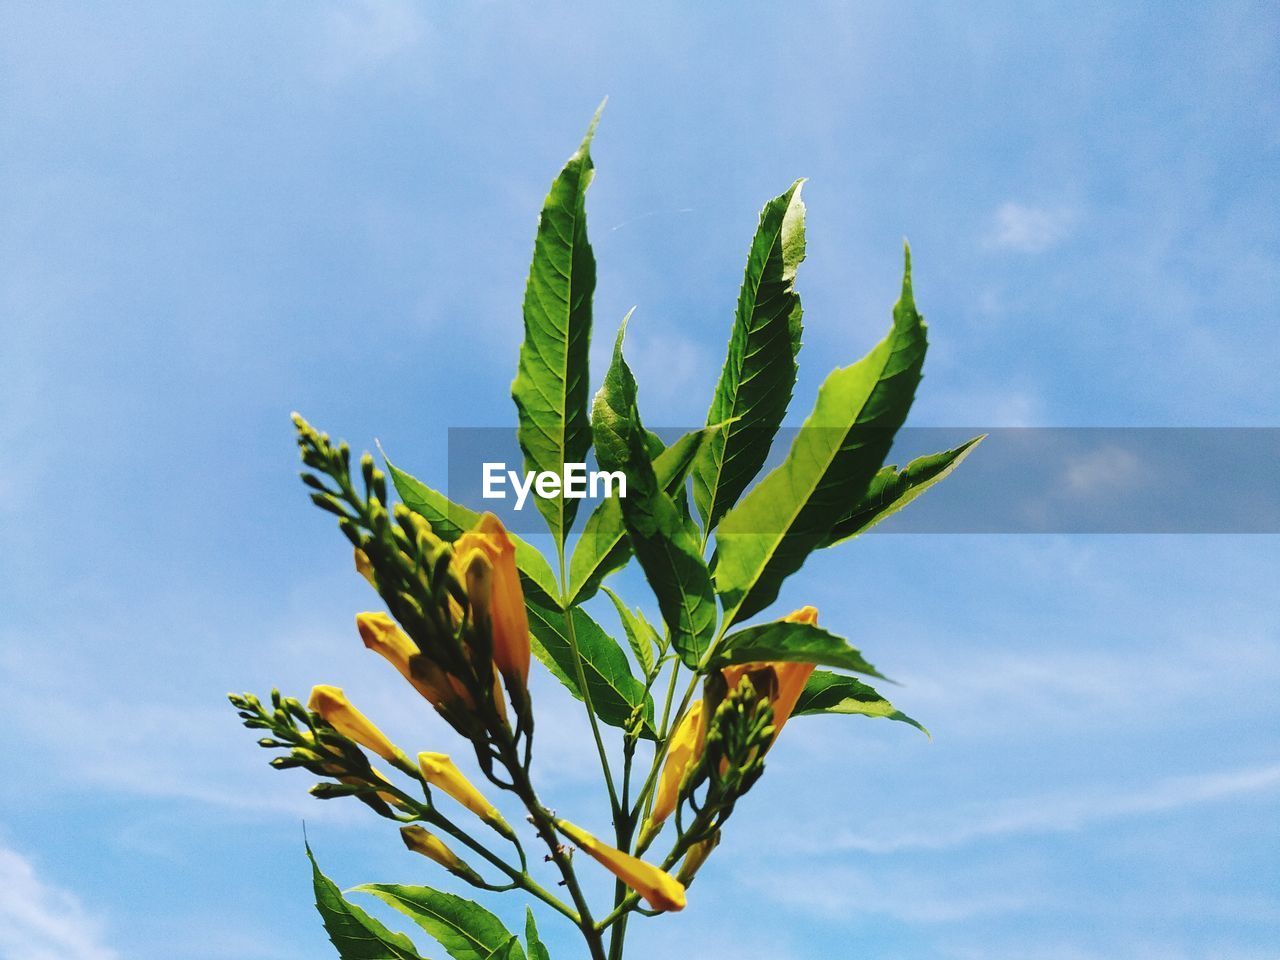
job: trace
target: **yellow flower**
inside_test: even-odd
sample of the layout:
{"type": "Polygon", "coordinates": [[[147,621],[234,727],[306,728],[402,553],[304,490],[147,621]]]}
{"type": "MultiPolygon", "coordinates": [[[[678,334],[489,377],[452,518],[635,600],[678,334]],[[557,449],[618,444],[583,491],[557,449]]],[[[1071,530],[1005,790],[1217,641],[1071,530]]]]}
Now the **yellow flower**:
{"type": "Polygon", "coordinates": [[[474,529],[462,534],[454,543],[455,569],[472,591],[473,614],[487,614],[491,624],[494,660],[509,685],[526,686],[530,662],[530,639],[524,599],[515,560],[515,546],[499,519],[491,513],[484,513],[474,529]],[[483,557],[490,569],[486,571],[478,557],[483,557]]]}
{"type": "Polygon", "coordinates": [[[404,759],[404,754],[363,714],[350,703],[341,689],[327,685],[320,685],[313,688],[308,705],[310,709],[318,714],[339,733],[390,762],[396,762],[404,759]]]}
{"type": "Polygon", "coordinates": [[[418,755],[419,768],[423,778],[428,784],[439,789],[506,835],[512,835],[511,829],[499,812],[464,775],[456,766],[447,754],[424,751],[418,755]]]}
{"type": "Polygon", "coordinates": [[[574,843],[642,897],[652,909],[662,911],[680,911],[686,906],[685,887],[669,874],[652,864],[603,843],[582,829],[564,820],[556,820],[557,827],[574,843]]]}
{"type": "MultiPolygon", "coordinates": [[[[758,662],[728,666],[722,672],[730,690],[735,688],[743,676],[749,676],[760,695],[768,697],[773,710],[774,736],[775,740],[792,713],[804,688],[815,668],[815,664],[788,662],[758,662]]],[[[784,617],[786,622],[792,622],[816,625],[818,617],[817,608],[806,606],[784,617]]]]}
{"type": "Polygon", "coordinates": [[[698,700],[692,704],[671,737],[666,761],[656,793],[654,805],[641,833],[639,843],[641,849],[646,848],[660,828],[662,823],[674,812],[679,798],[679,788],[689,770],[696,765],[705,748],[706,726],[706,717],[703,700],[698,700]]]}
{"type": "Polygon", "coordinates": [[[463,557],[455,553],[456,562],[463,567],[467,595],[470,601],[473,622],[484,623],[490,619],[493,581],[493,565],[485,551],[477,547],[472,549],[463,557]]]}
{"type": "Polygon", "coordinates": [[[449,870],[454,870],[462,865],[462,861],[437,837],[421,826],[414,824],[400,827],[400,832],[405,846],[410,850],[427,857],[449,870]]]}
{"type": "Polygon", "coordinates": [[[405,846],[410,850],[428,858],[439,864],[452,873],[475,885],[483,885],[484,881],[476,872],[465,863],[437,837],[418,824],[400,827],[400,832],[405,846]]]}
{"type": "Polygon", "coordinates": [[[384,613],[365,612],[356,615],[357,626],[365,646],[385,658],[409,681],[422,696],[438,708],[446,708],[459,701],[469,707],[473,701],[463,685],[425,657],[412,639],[402,631],[392,618],[384,613]]]}
{"type": "Polygon", "coordinates": [[[720,842],[720,834],[718,831],[708,839],[695,844],[690,847],[677,874],[677,880],[687,886],[691,884],[696,874],[720,842]]]}

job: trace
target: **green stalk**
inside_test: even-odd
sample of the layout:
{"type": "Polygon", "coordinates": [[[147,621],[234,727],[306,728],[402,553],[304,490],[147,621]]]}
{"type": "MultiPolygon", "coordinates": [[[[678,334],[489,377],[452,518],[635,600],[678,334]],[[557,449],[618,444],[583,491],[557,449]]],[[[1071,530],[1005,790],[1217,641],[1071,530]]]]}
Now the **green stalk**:
{"type": "MultiPolygon", "coordinates": [[[[392,793],[417,813],[418,818],[435,826],[470,849],[510,878],[514,884],[538,898],[580,927],[583,923],[582,916],[544,888],[533,879],[526,869],[516,869],[438,811],[431,802],[424,803],[408,794],[393,783],[379,784],[379,789],[392,793]]],[[[524,854],[516,841],[523,863],[524,854]]]]}
{"type": "Polygon", "coordinates": [[[573,656],[577,683],[581,692],[600,760],[614,819],[618,818],[622,810],[616,790],[608,758],[599,727],[577,642],[571,607],[569,602],[567,576],[563,540],[558,540],[557,545],[557,555],[559,571],[560,602],[565,618],[566,634],[573,656]]]}
{"type": "Polygon", "coordinates": [[[553,816],[542,804],[537,796],[527,772],[521,765],[513,743],[504,744],[504,751],[507,755],[506,764],[513,779],[514,791],[520,798],[529,812],[536,830],[547,845],[552,859],[561,874],[563,883],[569,892],[578,912],[575,922],[582,933],[592,960],[606,960],[601,930],[597,928],[569,857],[558,840],[553,816]]]}

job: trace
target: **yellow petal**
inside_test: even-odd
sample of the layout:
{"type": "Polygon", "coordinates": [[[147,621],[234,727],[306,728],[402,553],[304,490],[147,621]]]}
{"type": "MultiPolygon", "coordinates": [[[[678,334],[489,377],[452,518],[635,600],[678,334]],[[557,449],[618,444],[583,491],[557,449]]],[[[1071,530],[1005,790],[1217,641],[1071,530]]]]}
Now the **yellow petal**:
{"type": "Polygon", "coordinates": [[[687,887],[691,883],[699,870],[720,842],[720,834],[718,830],[713,836],[690,847],[681,865],[676,878],[687,887]]]}
{"type": "Polygon", "coordinates": [[[652,909],[663,911],[680,911],[686,906],[685,888],[679,881],[658,867],[603,843],[582,829],[564,820],[556,820],[557,826],[572,842],[605,867],[646,901],[652,909]]]}
{"type": "MultiPolygon", "coordinates": [[[[723,669],[722,673],[729,688],[733,689],[739,684],[743,676],[750,676],[759,696],[768,697],[773,713],[774,736],[775,740],[792,713],[815,667],[812,663],[774,661],[732,665],[723,669]]],[[[783,621],[817,625],[818,611],[814,606],[805,606],[789,614],[783,621]]]]}
{"type": "Polygon", "coordinates": [[[403,753],[363,714],[350,703],[341,689],[333,686],[320,685],[313,688],[308,705],[311,710],[317,713],[332,727],[342,735],[391,762],[403,757],[403,753]]]}
{"type": "Polygon", "coordinates": [[[686,774],[700,758],[705,746],[706,722],[703,700],[698,700],[692,704],[671,737],[667,758],[656,793],[654,805],[649,818],[654,825],[661,823],[674,812],[678,800],[679,788],[686,774]]]}
{"type": "Polygon", "coordinates": [[[783,618],[785,622],[789,622],[804,623],[816,626],[818,618],[818,612],[817,608],[810,605],[806,605],[783,618]]]}
{"type": "Polygon", "coordinates": [[[480,549],[473,549],[460,561],[465,574],[467,593],[471,606],[473,619],[477,624],[489,621],[493,573],[493,566],[486,553],[480,549]]]}
{"type": "Polygon", "coordinates": [[[372,565],[366,553],[358,547],[354,549],[354,561],[357,572],[372,586],[377,586],[372,565]]]}
{"type": "MultiPolygon", "coordinates": [[[[492,630],[495,663],[509,684],[527,684],[531,653],[526,609],[518,570],[515,563],[515,546],[498,517],[489,512],[481,516],[475,528],[462,534],[454,544],[455,562],[460,564],[459,558],[467,558],[476,550],[483,552],[492,566],[488,611],[492,630]]],[[[465,579],[467,568],[459,565],[458,571],[465,579]]]]}
{"type": "MultiPolygon", "coordinates": [[[[781,662],[773,664],[777,682],[777,692],[773,703],[775,739],[792,713],[804,688],[815,668],[815,664],[781,662]]],[[[803,623],[816,626],[818,618],[818,608],[811,606],[805,606],[783,618],[788,622],[803,623]]]]}
{"type": "Polygon", "coordinates": [[[448,755],[442,753],[424,752],[418,755],[419,767],[424,780],[430,785],[441,790],[479,817],[491,823],[506,826],[505,821],[497,810],[465,776],[456,766],[448,755]]]}
{"type": "Polygon", "coordinates": [[[774,670],[777,680],[777,692],[772,704],[773,710],[774,739],[780,733],[784,725],[791,715],[810,677],[814,671],[816,665],[809,663],[775,663],[774,670]]]}
{"type": "Polygon", "coordinates": [[[400,831],[403,841],[408,849],[430,859],[451,871],[458,870],[464,866],[462,862],[440,839],[421,826],[416,824],[401,827],[400,831]]]}
{"type": "Polygon", "coordinates": [[[379,654],[396,668],[421,695],[436,707],[446,706],[459,697],[456,690],[442,670],[423,656],[415,642],[385,613],[364,612],[357,615],[356,621],[362,640],[367,648],[379,654]]]}

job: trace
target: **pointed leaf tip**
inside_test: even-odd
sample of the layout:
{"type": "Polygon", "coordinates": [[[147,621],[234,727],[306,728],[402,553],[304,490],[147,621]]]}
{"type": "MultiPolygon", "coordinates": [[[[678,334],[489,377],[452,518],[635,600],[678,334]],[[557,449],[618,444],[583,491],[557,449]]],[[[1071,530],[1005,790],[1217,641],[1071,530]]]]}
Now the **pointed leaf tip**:
{"type": "Polygon", "coordinates": [[[579,152],[583,154],[589,154],[590,145],[593,140],[595,134],[604,109],[608,101],[607,94],[602,100],[596,109],[588,126],[587,130],[579,148],[579,152]]]}
{"type": "Polygon", "coordinates": [[[626,313],[621,321],[619,329],[615,342],[615,351],[620,353],[624,340],[627,327],[629,322],[637,308],[636,306],[632,306],[626,313]]]}

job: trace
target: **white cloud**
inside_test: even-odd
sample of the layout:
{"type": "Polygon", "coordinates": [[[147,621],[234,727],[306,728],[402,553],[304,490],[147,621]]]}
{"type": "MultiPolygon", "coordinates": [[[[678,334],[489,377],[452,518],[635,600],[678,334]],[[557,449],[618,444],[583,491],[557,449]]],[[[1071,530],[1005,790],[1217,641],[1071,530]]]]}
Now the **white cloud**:
{"type": "Polygon", "coordinates": [[[1070,461],[1064,473],[1065,487],[1074,494],[1091,494],[1110,489],[1122,489],[1131,485],[1141,474],[1142,462],[1130,451],[1116,446],[1105,446],[1086,453],[1070,461]]]}
{"type": "Polygon", "coordinates": [[[1075,831],[1097,823],[1128,817],[1148,815],[1280,789],[1280,763],[1230,771],[1163,779],[1137,789],[1126,790],[1112,786],[1076,788],[1053,796],[1015,799],[984,810],[968,809],[947,820],[932,815],[927,826],[896,830],[887,823],[859,833],[847,832],[824,841],[823,849],[856,850],[869,853],[887,853],[915,849],[947,849],[994,837],[1075,831]]]}
{"type": "Polygon", "coordinates": [[[987,237],[988,244],[994,247],[1024,253],[1040,253],[1057,244],[1067,236],[1077,218],[1075,212],[1066,207],[1050,208],[1032,206],[1010,201],[1001,205],[995,212],[987,237]]]}
{"type": "MultiPolygon", "coordinates": [[[[1080,621],[1011,623],[1008,630],[1038,630],[1037,640],[1016,651],[972,645],[963,657],[939,651],[931,668],[900,677],[909,690],[900,698],[914,717],[946,717],[946,740],[1000,737],[1017,740],[1023,731],[1079,737],[1114,734],[1117,729],[1147,730],[1187,718],[1188,703],[1198,703],[1208,677],[1220,691],[1229,691],[1236,711],[1253,711],[1280,676],[1280,657],[1275,650],[1271,623],[1236,622],[1229,635],[1214,629],[1182,629],[1171,616],[1163,638],[1118,648],[1095,645],[1084,652],[1077,638],[1080,621]],[[967,677],[963,685],[951,679],[959,674],[967,677]]],[[[1091,549],[1064,540],[1038,558],[1029,552],[1020,558],[1026,574],[1056,578],[1060,589],[1070,589],[1124,622],[1145,621],[1152,632],[1160,627],[1160,613],[1113,595],[1124,585],[1090,582],[1106,561],[1089,570],[1091,549]]]]}
{"type": "Polygon", "coordinates": [[[841,920],[860,914],[885,916],[908,923],[953,923],[977,917],[1021,911],[1044,898],[1026,875],[1013,884],[1004,865],[997,869],[967,867],[958,872],[922,874],[914,870],[875,869],[865,871],[843,866],[811,867],[781,876],[771,875],[765,880],[751,882],[781,902],[805,913],[841,920]]]}
{"type": "Polygon", "coordinates": [[[117,960],[118,954],[104,943],[101,925],[72,893],[42,881],[31,862],[13,850],[0,846],[0,957],[4,960],[117,960]]]}

